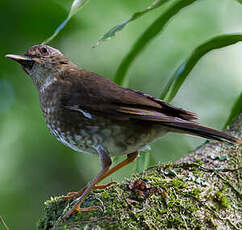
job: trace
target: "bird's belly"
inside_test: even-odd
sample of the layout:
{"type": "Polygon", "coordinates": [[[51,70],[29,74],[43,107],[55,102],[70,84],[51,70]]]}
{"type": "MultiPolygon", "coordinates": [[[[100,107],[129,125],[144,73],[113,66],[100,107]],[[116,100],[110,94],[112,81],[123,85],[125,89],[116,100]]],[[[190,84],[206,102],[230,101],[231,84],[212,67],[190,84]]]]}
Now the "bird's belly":
{"type": "Polygon", "coordinates": [[[93,117],[92,119],[86,118],[80,116],[80,119],[74,121],[70,116],[68,120],[64,119],[47,119],[50,117],[46,114],[45,118],[46,118],[47,125],[52,134],[54,134],[58,140],[67,146],[76,151],[88,153],[93,154],[98,154],[97,150],[100,146],[106,150],[112,156],[131,153],[140,149],[151,142],[158,137],[163,135],[167,132],[163,130],[158,126],[154,126],[144,125],[139,123],[135,124],[133,122],[125,121],[115,121],[107,119],[93,117]]]}
{"type": "Polygon", "coordinates": [[[111,155],[116,156],[114,155],[119,155],[128,154],[134,152],[143,148],[148,144],[149,144],[159,137],[163,136],[166,132],[167,131],[162,130],[160,126],[155,127],[144,125],[136,125],[130,124],[132,125],[118,126],[117,125],[116,130],[113,130],[109,138],[105,139],[104,145],[111,155]]]}
{"type": "Polygon", "coordinates": [[[76,151],[91,154],[98,154],[96,150],[96,147],[101,141],[100,137],[95,133],[91,133],[87,132],[85,128],[78,131],[74,133],[70,131],[64,130],[54,125],[47,124],[48,127],[52,134],[56,137],[58,141],[62,142],[65,145],[76,151]]]}

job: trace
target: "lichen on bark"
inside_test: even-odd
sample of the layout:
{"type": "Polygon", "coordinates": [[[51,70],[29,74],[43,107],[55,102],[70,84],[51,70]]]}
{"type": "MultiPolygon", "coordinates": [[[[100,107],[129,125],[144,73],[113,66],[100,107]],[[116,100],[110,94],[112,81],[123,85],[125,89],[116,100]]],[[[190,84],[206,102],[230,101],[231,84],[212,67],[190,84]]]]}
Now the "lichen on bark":
{"type": "MultiPolygon", "coordinates": [[[[164,164],[152,167],[140,174],[135,174],[130,178],[119,184],[114,185],[104,190],[100,190],[92,191],[83,204],[84,207],[93,206],[100,206],[101,210],[82,213],[77,213],[60,225],[57,229],[68,229],[72,230],[83,229],[87,230],[90,229],[156,229],[242,229],[241,213],[241,151],[242,147],[214,141],[209,141],[182,159],[174,163],[164,164]]],[[[70,203],[70,201],[62,201],[58,196],[45,202],[44,213],[38,223],[38,229],[52,229],[56,221],[63,211],[70,203]]],[[[237,120],[232,124],[229,130],[232,134],[241,138],[242,134],[242,113],[237,120]]]]}

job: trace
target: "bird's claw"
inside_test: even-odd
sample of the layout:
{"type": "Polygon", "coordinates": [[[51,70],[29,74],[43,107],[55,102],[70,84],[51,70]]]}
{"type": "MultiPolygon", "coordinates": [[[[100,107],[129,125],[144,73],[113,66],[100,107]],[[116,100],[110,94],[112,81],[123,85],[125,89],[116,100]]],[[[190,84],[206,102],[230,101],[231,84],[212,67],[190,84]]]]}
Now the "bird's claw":
{"type": "Polygon", "coordinates": [[[118,183],[114,181],[107,184],[103,185],[95,185],[93,188],[93,190],[100,189],[105,189],[111,186],[112,185],[113,185],[118,183]]]}
{"type": "MultiPolygon", "coordinates": [[[[86,188],[86,187],[84,188],[78,192],[70,192],[65,196],[61,197],[62,200],[66,201],[72,199],[74,199],[82,195],[86,188]]],[[[95,185],[92,190],[101,189],[107,189],[105,188],[109,187],[114,184],[116,184],[118,183],[114,181],[104,185],[95,185]]]]}
{"type": "MultiPolygon", "coordinates": [[[[87,212],[97,210],[101,210],[103,209],[99,206],[92,206],[84,208],[80,208],[81,203],[77,202],[77,203],[73,205],[71,209],[61,216],[59,217],[54,226],[54,228],[58,227],[59,224],[64,221],[72,215],[78,212],[87,212]]],[[[65,196],[61,197],[61,199],[65,201],[68,200],[77,198],[82,196],[86,189],[86,187],[84,187],[81,191],[77,192],[70,192],[65,196]]],[[[94,185],[92,189],[94,190],[97,189],[104,189],[114,184],[117,184],[117,182],[113,182],[103,185],[94,185]]]]}
{"type": "Polygon", "coordinates": [[[89,206],[91,207],[82,208],[78,207],[74,209],[72,213],[69,215],[72,215],[78,212],[87,212],[91,211],[100,210],[101,212],[102,208],[99,206],[89,206]]]}
{"type": "Polygon", "coordinates": [[[81,195],[80,192],[68,192],[70,193],[66,193],[68,194],[62,197],[60,198],[65,201],[76,198],[77,197],[81,195]]]}
{"type": "Polygon", "coordinates": [[[71,210],[71,212],[68,212],[63,215],[59,217],[54,226],[54,228],[57,228],[61,222],[63,222],[72,215],[78,212],[87,212],[96,210],[100,210],[101,212],[102,208],[99,206],[92,206],[84,208],[80,208],[80,205],[76,205],[76,207],[74,206],[71,210]]]}

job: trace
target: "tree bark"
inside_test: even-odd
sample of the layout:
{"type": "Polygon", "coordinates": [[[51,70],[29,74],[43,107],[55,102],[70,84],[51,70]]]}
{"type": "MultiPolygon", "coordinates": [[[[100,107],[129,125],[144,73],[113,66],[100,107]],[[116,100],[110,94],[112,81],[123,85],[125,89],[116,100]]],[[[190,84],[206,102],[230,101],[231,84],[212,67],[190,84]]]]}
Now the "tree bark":
{"type": "MultiPolygon", "coordinates": [[[[140,174],[136,174],[123,182],[103,190],[92,191],[83,204],[86,207],[96,205],[100,206],[102,210],[93,211],[84,213],[77,213],[60,225],[57,229],[69,229],[73,230],[82,229],[138,229],[238,229],[242,229],[241,213],[241,146],[213,141],[209,141],[182,159],[174,163],[164,164],[152,167],[140,174]]],[[[55,222],[70,202],[71,201],[62,201],[57,197],[45,202],[45,208],[43,217],[38,221],[38,229],[52,229],[55,222]]],[[[242,113],[227,131],[238,137],[242,137],[242,113]]]]}

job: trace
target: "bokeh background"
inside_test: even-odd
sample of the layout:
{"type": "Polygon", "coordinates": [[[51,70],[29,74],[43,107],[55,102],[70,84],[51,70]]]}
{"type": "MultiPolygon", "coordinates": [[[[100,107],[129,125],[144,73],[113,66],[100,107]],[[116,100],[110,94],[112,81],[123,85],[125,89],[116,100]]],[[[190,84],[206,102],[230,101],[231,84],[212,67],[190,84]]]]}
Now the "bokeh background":
{"type": "MultiPolygon", "coordinates": [[[[43,0],[39,1],[21,0],[0,1],[0,179],[0,214],[10,229],[34,229],[35,225],[43,210],[43,202],[51,196],[64,194],[70,191],[77,191],[89,181],[99,170],[99,160],[94,156],[76,153],[57,141],[48,131],[40,110],[37,93],[31,81],[16,63],[4,58],[7,53],[24,53],[31,45],[40,43],[53,33],[56,28],[66,17],[72,0],[43,0]]],[[[242,5],[232,0],[201,0],[181,12],[172,20],[162,33],[157,36],[137,59],[128,72],[129,87],[149,93],[155,96],[159,96],[162,85],[197,45],[218,34],[242,32],[242,5]]],[[[119,23],[128,18],[133,13],[150,5],[153,1],[141,0],[124,0],[120,1],[106,0],[91,0],[70,22],[66,27],[51,44],[60,50],[83,68],[91,70],[112,79],[122,59],[145,29],[160,15],[161,9],[156,9],[129,25],[113,39],[103,43],[95,49],[91,48],[101,36],[114,25],[119,23]]],[[[242,42],[235,45],[211,52],[201,59],[171,104],[199,113],[201,123],[222,130],[233,104],[241,92],[242,86],[242,42]]],[[[153,144],[150,156],[150,164],[170,161],[178,159],[202,143],[204,139],[189,137],[182,135],[170,134],[153,144]]],[[[136,170],[135,163],[112,176],[111,180],[120,180],[136,170]]]]}

